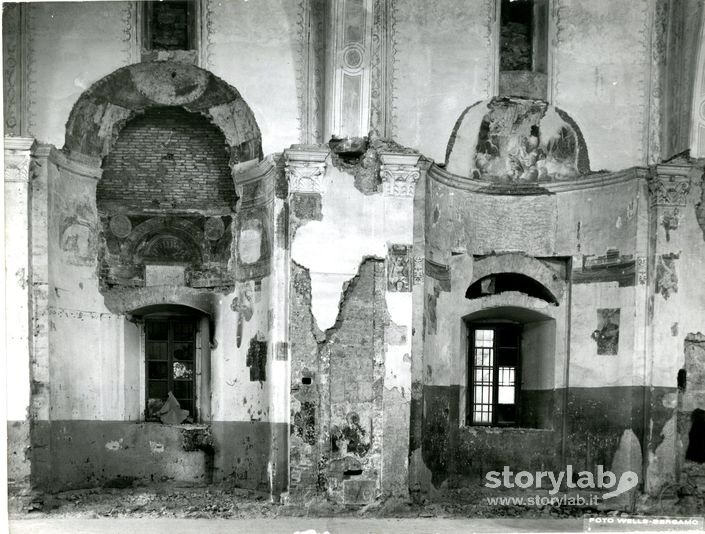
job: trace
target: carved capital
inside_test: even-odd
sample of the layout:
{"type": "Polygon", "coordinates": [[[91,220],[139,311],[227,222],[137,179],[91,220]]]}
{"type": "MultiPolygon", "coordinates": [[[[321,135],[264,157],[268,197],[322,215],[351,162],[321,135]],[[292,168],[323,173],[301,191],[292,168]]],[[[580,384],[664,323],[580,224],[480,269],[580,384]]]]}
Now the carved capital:
{"type": "Polygon", "coordinates": [[[681,169],[673,169],[662,166],[657,167],[657,175],[653,177],[649,183],[649,188],[652,205],[657,206],[671,207],[686,206],[687,198],[691,186],[689,176],[681,169]]]}
{"type": "Polygon", "coordinates": [[[30,178],[30,172],[31,151],[34,145],[34,139],[23,137],[5,137],[4,144],[4,178],[5,182],[28,182],[30,178]]]}
{"type": "Polygon", "coordinates": [[[325,175],[326,165],[325,159],[328,155],[329,150],[313,145],[295,145],[285,152],[285,163],[286,175],[289,186],[289,193],[303,192],[308,193],[320,193],[322,189],[322,180],[325,175]]]}
{"type": "Polygon", "coordinates": [[[413,197],[415,192],[415,187],[420,177],[420,169],[417,165],[421,155],[414,153],[380,153],[381,164],[380,175],[383,182],[383,193],[388,196],[407,197],[413,197]]]}

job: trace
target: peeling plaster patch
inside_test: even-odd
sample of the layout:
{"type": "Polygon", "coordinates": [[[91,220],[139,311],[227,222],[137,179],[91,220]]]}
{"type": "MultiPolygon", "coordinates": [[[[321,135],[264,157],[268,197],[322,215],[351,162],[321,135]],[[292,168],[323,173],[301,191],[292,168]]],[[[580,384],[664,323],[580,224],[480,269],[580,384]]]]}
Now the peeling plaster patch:
{"type": "Polygon", "coordinates": [[[393,323],[388,326],[386,340],[391,345],[402,345],[406,344],[407,340],[407,327],[403,325],[397,325],[393,323]]]}
{"type": "Polygon", "coordinates": [[[251,339],[246,358],[246,364],[250,369],[250,381],[258,381],[262,382],[266,381],[267,346],[267,341],[263,339],[265,337],[259,334],[251,339]]]}
{"type": "Polygon", "coordinates": [[[657,265],[656,276],[656,291],[662,295],[664,299],[668,299],[672,293],[678,292],[678,277],[676,271],[676,261],[679,257],[679,253],[672,254],[666,254],[659,256],[657,265]]]}
{"type": "Polygon", "coordinates": [[[150,449],[152,453],[162,453],[166,450],[164,444],[150,440],[149,443],[150,449]]]}
{"type": "Polygon", "coordinates": [[[592,334],[592,338],[597,342],[597,355],[618,355],[620,322],[620,308],[606,308],[597,310],[598,328],[592,334]]]}
{"type": "Polygon", "coordinates": [[[308,193],[296,192],[290,200],[292,213],[295,217],[304,221],[321,221],[323,216],[322,209],[321,195],[318,193],[308,193]]]}
{"type": "Polygon", "coordinates": [[[425,267],[426,275],[434,279],[439,284],[436,284],[441,291],[451,291],[451,274],[449,266],[440,264],[427,259],[426,258],[425,267]]]}
{"type": "Polygon", "coordinates": [[[122,439],[118,441],[110,441],[105,444],[105,448],[110,451],[116,451],[120,449],[121,447],[122,439]]]}
{"type": "Polygon", "coordinates": [[[292,260],[309,270],[311,278],[311,306],[318,328],[325,330],[335,325],[343,284],[355,276],[364,257],[373,256],[383,258],[387,256],[386,242],[409,243],[413,238],[411,221],[395,220],[393,225],[384,224],[392,212],[399,211],[390,208],[383,194],[365,195],[355,188],[352,176],[329,165],[327,173],[321,182],[322,219],[308,222],[298,228],[291,247],[292,260]],[[321,253],[321,246],[325,246],[325,254],[321,253]]]}
{"type": "Polygon", "coordinates": [[[701,183],[701,198],[700,202],[695,205],[695,209],[696,219],[702,231],[703,235],[703,239],[705,240],[705,174],[701,183]]]}
{"type": "MultiPolygon", "coordinates": [[[[641,446],[639,440],[632,429],[625,429],[621,437],[618,449],[615,453],[613,459],[610,469],[616,476],[619,481],[622,474],[628,471],[632,471],[638,474],[641,473],[642,465],[642,457],[641,446]]],[[[628,499],[631,493],[637,489],[634,489],[615,498],[615,502],[622,498],[628,499]]]]}
{"type": "Polygon", "coordinates": [[[659,491],[664,484],[671,482],[675,479],[676,439],[677,414],[674,414],[666,423],[661,432],[662,441],[655,451],[650,451],[647,470],[647,479],[646,492],[652,495],[659,491]]]}
{"type": "Polygon", "coordinates": [[[663,406],[666,408],[674,409],[677,405],[677,393],[669,393],[665,395],[664,395],[661,401],[663,406]]]}

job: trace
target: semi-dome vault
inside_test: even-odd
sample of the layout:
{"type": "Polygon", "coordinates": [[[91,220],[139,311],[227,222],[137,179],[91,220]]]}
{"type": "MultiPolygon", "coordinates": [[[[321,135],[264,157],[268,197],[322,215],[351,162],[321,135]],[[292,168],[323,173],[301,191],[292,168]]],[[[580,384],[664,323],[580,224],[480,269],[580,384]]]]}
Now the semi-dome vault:
{"type": "Polygon", "coordinates": [[[579,128],[568,114],[544,101],[507,97],[481,101],[467,108],[457,121],[451,135],[446,153],[446,168],[450,173],[471,178],[499,182],[515,182],[519,183],[544,182],[575,179],[590,172],[587,148],[579,128]]]}
{"type": "Polygon", "coordinates": [[[202,114],[222,132],[225,137],[229,152],[231,165],[262,157],[261,134],[253,113],[236,89],[206,70],[183,63],[165,61],[139,63],[119,69],[98,81],[85,92],[74,105],[67,123],[64,150],[93,157],[102,158],[108,154],[121,128],[132,118],[150,108],[165,106],[180,106],[188,111],[202,114]]]}

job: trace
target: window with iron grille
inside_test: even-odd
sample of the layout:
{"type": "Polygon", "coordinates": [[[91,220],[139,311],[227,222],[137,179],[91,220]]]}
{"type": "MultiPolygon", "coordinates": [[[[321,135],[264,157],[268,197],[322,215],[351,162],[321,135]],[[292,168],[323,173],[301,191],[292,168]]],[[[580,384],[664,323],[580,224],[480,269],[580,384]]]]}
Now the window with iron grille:
{"type": "Polygon", "coordinates": [[[468,344],[469,350],[469,376],[467,420],[469,425],[506,426],[517,426],[519,420],[521,327],[514,324],[498,324],[470,323],[468,344]]]}

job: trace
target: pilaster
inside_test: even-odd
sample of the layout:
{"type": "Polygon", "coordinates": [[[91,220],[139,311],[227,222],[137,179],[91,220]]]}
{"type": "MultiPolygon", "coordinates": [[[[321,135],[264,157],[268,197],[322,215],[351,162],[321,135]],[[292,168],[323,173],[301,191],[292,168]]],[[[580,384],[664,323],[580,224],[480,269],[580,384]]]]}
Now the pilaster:
{"type": "Polygon", "coordinates": [[[34,139],[21,137],[5,137],[4,162],[4,179],[5,217],[4,221],[5,305],[5,326],[6,382],[5,387],[7,419],[10,424],[8,467],[8,481],[11,489],[28,488],[31,471],[28,453],[30,449],[29,417],[30,393],[30,366],[32,333],[30,317],[31,309],[31,205],[30,177],[31,155],[34,139]]]}
{"type": "Polygon", "coordinates": [[[385,299],[389,317],[384,329],[385,370],[383,396],[382,493],[386,495],[404,499],[408,497],[409,481],[409,471],[408,467],[412,381],[411,367],[412,363],[413,288],[418,276],[414,254],[414,198],[417,184],[421,175],[420,154],[411,152],[403,153],[381,152],[380,176],[383,186],[385,234],[387,238],[386,281],[385,299]]]}

